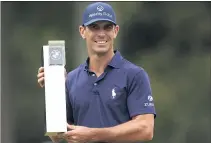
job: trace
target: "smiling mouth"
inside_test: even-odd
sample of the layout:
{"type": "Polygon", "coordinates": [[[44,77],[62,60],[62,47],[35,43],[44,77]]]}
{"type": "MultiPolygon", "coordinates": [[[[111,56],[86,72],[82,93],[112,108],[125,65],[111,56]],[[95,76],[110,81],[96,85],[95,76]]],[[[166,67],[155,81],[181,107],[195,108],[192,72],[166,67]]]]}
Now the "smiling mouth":
{"type": "Polygon", "coordinates": [[[98,44],[103,44],[107,43],[107,41],[94,41],[98,44]]]}

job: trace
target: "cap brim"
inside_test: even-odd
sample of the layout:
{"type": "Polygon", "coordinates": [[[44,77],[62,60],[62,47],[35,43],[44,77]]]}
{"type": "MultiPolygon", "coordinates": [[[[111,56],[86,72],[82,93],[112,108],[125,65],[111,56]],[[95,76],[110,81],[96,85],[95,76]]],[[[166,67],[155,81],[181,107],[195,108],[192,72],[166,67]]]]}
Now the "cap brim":
{"type": "Polygon", "coordinates": [[[113,21],[109,19],[107,19],[99,18],[101,19],[97,18],[99,19],[95,19],[88,21],[89,22],[82,24],[85,26],[87,26],[95,22],[100,21],[107,21],[111,22],[116,25],[117,24],[113,21]]]}

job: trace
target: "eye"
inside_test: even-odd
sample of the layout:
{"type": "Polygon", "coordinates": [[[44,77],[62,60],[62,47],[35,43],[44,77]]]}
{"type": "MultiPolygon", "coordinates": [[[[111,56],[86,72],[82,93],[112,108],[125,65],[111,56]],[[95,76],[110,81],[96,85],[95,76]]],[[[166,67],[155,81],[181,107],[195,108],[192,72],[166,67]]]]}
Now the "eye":
{"type": "Polygon", "coordinates": [[[98,29],[98,25],[94,24],[91,24],[89,27],[89,28],[95,30],[93,29],[98,29]]]}
{"type": "Polygon", "coordinates": [[[112,30],[113,29],[113,25],[111,24],[105,26],[105,30],[112,30]]]}

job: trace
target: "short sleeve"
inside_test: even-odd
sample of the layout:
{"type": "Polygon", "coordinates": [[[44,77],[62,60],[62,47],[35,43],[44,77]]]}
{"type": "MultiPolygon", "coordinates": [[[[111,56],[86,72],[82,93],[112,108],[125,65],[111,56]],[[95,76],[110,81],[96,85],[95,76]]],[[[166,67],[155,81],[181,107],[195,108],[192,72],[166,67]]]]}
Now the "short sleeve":
{"type": "Polygon", "coordinates": [[[144,114],[154,114],[154,117],[156,117],[155,107],[153,98],[152,93],[150,82],[148,75],[145,70],[141,70],[140,72],[135,75],[129,84],[128,93],[127,104],[129,112],[131,118],[137,115],[144,114]]]}
{"type": "Polygon", "coordinates": [[[74,123],[73,114],[72,107],[70,99],[69,95],[70,96],[69,94],[68,83],[66,79],[66,105],[67,119],[68,124],[70,124],[74,123]]]}

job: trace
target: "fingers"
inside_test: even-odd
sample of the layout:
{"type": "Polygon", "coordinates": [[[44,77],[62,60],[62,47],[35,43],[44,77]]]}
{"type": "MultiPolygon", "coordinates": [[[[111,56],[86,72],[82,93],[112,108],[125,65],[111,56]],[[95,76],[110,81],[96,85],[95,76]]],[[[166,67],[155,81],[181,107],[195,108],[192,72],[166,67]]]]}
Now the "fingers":
{"type": "Polygon", "coordinates": [[[77,139],[75,136],[65,135],[64,138],[68,143],[70,142],[73,143],[79,142],[75,139],[77,139]]]}
{"type": "Polygon", "coordinates": [[[67,131],[67,132],[63,134],[63,138],[68,141],[72,141],[75,140],[76,135],[75,137],[73,130],[71,131],[67,131]]]}
{"type": "Polygon", "coordinates": [[[38,70],[38,73],[44,72],[44,67],[40,67],[38,70]]]}
{"type": "Polygon", "coordinates": [[[37,74],[37,78],[45,77],[44,76],[44,72],[39,73],[37,74]]]}
{"type": "MultiPolygon", "coordinates": [[[[75,135],[74,130],[70,130],[72,131],[69,131],[65,133],[64,132],[63,138],[69,143],[80,143],[78,142],[82,143],[82,138],[79,138],[79,137],[75,135]]],[[[69,125],[72,126],[74,125],[69,125]]]]}
{"type": "Polygon", "coordinates": [[[44,87],[44,77],[42,77],[38,79],[38,84],[42,87],[44,87]]]}
{"type": "Polygon", "coordinates": [[[61,137],[57,136],[49,136],[50,138],[53,142],[54,143],[58,143],[63,139],[61,137]]]}
{"type": "Polygon", "coordinates": [[[44,67],[40,67],[38,70],[37,79],[38,77],[38,84],[42,87],[44,87],[44,67]]]}
{"type": "Polygon", "coordinates": [[[77,129],[76,128],[76,126],[68,124],[67,123],[67,128],[71,130],[77,129]]]}

